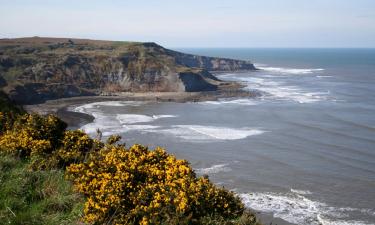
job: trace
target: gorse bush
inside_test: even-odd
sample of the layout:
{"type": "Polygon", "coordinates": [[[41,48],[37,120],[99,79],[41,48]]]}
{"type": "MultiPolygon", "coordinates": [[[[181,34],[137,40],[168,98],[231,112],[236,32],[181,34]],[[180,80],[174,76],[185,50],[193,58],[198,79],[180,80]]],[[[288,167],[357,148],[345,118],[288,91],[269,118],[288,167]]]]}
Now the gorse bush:
{"type": "Polygon", "coordinates": [[[76,189],[87,197],[84,210],[86,222],[96,224],[146,224],[179,223],[199,224],[202,217],[209,215],[218,215],[228,219],[236,218],[243,213],[244,207],[240,201],[233,193],[215,186],[207,178],[197,177],[187,161],[177,159],[160,148],[151,151],[140,145],[134,145],[127,149],[123,146],[108,145],[98,152],[91,154],[89,159],[82,163],[70,165],[67,169],[67,175],[73,182],[76,189]],[[186,218],[190,218],[187,223],[186,218]]]}
{"type": "Polygon", "coordinates": [[[82,131],[78,130],[72,131],[66,131],[62,141],[61,146],[55,153],[54,156],[58,162],[60,167],[62,167],[70,164],[79,162],[83,161],[89,152],[94,149],[95,145],[97,142],[89,137],[87,134],[82,131]]]}
{"type": "Polygon", "coordinates": [[[31,160],[31,167],[35,169],[63,168],[69,164],[82,161],[88,152],[94,148],[96,142],[83,132],[78,130],[74,131],[66,131],[67,124],[65,123],[55,116],[51,115],[45,117],[34,114],[19,115],[12,123],[5,121],[8,119],[5,118],[3,135],[0,138],[0,147],[2,151],[19,157],[23,159],[26,158],[31,160]]]}
{"type": "Polygon", "coordinates": [[[26,163],[30,172],[39,172],[55,174],[61,174],[65,172],[65,177],[72,182],[74,189],[84,196],[83,221],[89,224],[222,224],[257,224],[254,216],[244,217],[244,207],[239,198],[226,189],[217,187],[205,177],[197,177],[187,161],[177,159],[160,147],[150,150],[144,146],[136,144],[126,149],[125,144],[117,144],[121,138],[117,135],[109,137],[105,143],[91,138],[81,130],[66,130],[67,125],[57,117],[51,115],[47,116],[32,115],[28,114],[16,116],[9,114],[0,113],[0,156],[7,155],[26,163]]]}
{"type": "Polygon", "coordinates": [[[0,140],[0,144],[11,153],[18,155],[21,157],[27,157],[36,155],[52,153],[58,146],[60,141],[64,134],[66,126],[66,124],[62,121],[56,117],[51,115],[47,117],[43,117],[38,115],[32,115],[26,114],[18,117],[10,129],[5,131],[3,135],[0,140]]]}

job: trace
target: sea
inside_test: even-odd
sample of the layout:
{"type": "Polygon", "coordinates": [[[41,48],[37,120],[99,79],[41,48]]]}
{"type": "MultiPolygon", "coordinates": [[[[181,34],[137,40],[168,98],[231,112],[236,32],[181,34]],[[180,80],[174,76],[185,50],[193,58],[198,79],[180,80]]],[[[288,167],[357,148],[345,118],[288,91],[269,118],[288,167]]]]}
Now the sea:
{"type": "Polygon", "coordinates": [[[90,114],[95,118],[93,122],[83,125],[82,129],[94,136],[98,127],[105,137],[114,134],[121,134],[126,144],[141,143],[152,147],[161,146],[178,157],[189,160],[198,175],[208,175],[212,181],[237,193],[247,207],[259,212],[269,213],[291,224],[306,225],[364,225],[375,224],[375,49],[293,49],[251,48],[188,48],[175,50],[194,54],[248,60],[254,63],[258,71],[217,73],[219,79],[242,82],[245,89],[262,93],[258,98],[233,98],[191,103],[110,101],[92,103],[71,107],[72,111],[90,114]]]}

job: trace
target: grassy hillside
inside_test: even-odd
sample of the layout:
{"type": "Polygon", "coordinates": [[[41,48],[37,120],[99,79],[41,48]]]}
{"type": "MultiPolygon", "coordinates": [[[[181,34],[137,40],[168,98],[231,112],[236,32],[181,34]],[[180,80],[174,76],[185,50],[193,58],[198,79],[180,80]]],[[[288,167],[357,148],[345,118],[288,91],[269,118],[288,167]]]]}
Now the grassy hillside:
{"type": "Polygon", "coordinates": [[[26,225],[34,225],[38,224],[45,225],[62,225],[79,224],[79,220],[82,215],[83,203],[83,197],[79,194],[72,191],[72,184],[64,179],[64,172],[60,170],[38,171],[33,171],[29,169],[29,164],[26,160],[22,160],[0,153],[0,224],[17,225],[21,224],[26,225]]]}

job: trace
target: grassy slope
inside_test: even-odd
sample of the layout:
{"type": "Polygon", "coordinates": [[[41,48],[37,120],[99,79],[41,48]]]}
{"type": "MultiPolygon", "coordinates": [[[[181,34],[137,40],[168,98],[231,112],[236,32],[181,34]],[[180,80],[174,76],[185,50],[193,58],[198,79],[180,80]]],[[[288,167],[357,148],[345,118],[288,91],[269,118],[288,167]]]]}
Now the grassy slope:
{"type": "Polygon", "coordinates": [[[65,180],[63,171],[58,170],[46,171],[28,171],[28,163],[8,156],[0,155],[0,224],[7,224],[11,225],[20,224],[26,225],[29,224],[58,225],[79,224],[78,220],[82,212],[83,200],[79,194],[73,192],[70,182],[65,180]]]}
{"type": "MultiPolygon", "coordinates": [[[[25,225],[29,224],[58,225],[78,224],[78,218],[80,218],[82,213],[83,201],[82,197],[78,194],[73,192],[71,182],[64,180],[64,172],[60,170],[42,171],[32,171],[28,169],[28,162],[9,156],[0,154],[0,224],[14,225],[19,224],[25,225]]],[[[3,92],[0,91],[0,111],[18,113],[25,112],[19,107],[14,105],[3,92]]]]}

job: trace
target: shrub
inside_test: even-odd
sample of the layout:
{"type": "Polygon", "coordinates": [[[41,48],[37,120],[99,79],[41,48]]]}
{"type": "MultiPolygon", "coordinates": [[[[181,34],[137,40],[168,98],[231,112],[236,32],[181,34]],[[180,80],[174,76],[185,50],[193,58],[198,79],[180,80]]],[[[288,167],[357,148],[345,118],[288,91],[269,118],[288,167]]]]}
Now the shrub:
{"type": "Polygon", "coordinates": [[[49,153],[53,151],[59,144],[60,140],[63,136],[67,125],[62,121],[56,117],[52,115],[45,117],[40,116],[36,114],[26,114],[18,117],[10,129],[6,131],[0,141],[1,145],[8,149],[8,150],[21,156],[30,156],[38,152],[49,153]]]}
{"type": "Polygon", "coordinates": [[[60,167],[63,167],[72,163],[82,162],[85,158],[89,151],[93,149],[94,144],[94,140],[90,138],[87,134],[82,131],[78,130],[72,131],[66,131],[62,141],[61,146],[55,153],[60,167]]]}
{"type": "MultiPolygon", "coordinates": [[[[31,168],[36,170],[52,168],[64,168],[69,164],[83,161],[89,151],[93,149],[95,146],[99,148],[104,145],[90,138],[88,135],[83,132],[78,130],[72,131],[66,131],[67,124],[65,123],[55,116],[49,115],[45,117],[34,114],[32,115],[28,114],[19,116],[12,125],[8,125],[10,122],[4,122],[5,131],[0,138],[1,151],[23,158],[31,159],[31,168]]],[[[0,122],[2,117],[0,113],[0,122]]]]}
{"type": "Polygon", "coordinates": [[[197,177],[187,161],[177,159],[160,148],[151,151],[140,145],[134,145],[128,149],[123,146],[108,145],[101,150],[91,154],[86,162],[70,165],[67,169],[67,177],[72,180],[76,189],[87,197],[84,212],[84,218],[86,222],[96,224],[160,224],[164,223],[173,224],[200,224],[200,219],[210,215],[216,215],[228,219],[238,218],[245,209],[240,201],[233,193],[213,185],[206,177],[197,177]]]}

